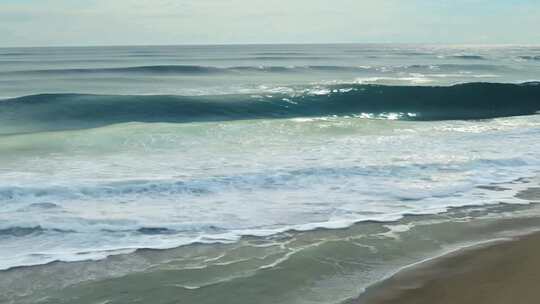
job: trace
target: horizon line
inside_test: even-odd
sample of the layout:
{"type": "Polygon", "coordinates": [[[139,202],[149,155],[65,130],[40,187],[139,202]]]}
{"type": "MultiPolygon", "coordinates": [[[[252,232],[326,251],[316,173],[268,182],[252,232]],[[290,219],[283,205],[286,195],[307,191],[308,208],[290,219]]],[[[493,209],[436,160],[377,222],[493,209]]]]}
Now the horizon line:
{"type": "Polygon", "coordinates": [[[238,43],[189,43],[167,44],[107,44],[69,45],[70,44],[62,45],[43,45],[21,46],[0,46],[0,49],[21,48],[78,48],[101,47],[175,47],[206,46],[254,46],[277,45],[358,45],[406,45],[417,46],[421,45],[428,46],[441,46],[484,47],[502,47],[517,46],[540,47],[540,43],[458,43],[450,43],[434,42],[430,43],[414,42],[262,42],[258,43],[246,42],[240,42],[238,43]]]}

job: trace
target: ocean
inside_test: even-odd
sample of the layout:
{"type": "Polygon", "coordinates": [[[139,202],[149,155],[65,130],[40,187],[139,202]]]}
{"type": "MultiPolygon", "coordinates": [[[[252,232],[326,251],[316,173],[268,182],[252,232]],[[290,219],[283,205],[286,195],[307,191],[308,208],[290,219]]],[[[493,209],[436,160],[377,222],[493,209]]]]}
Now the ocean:
{"type": "Polygon", "coordinates": [[[404,267],[462,247],[540,228],[540,209],[532,202],[540,199],[528,194],[539,185],[540,157],[540,46],[480,46],[341,44],[337,45],[254,45],[12,48],[0,49],[0,303],[344,303],[357,297],[364,289],[404,267]]]}

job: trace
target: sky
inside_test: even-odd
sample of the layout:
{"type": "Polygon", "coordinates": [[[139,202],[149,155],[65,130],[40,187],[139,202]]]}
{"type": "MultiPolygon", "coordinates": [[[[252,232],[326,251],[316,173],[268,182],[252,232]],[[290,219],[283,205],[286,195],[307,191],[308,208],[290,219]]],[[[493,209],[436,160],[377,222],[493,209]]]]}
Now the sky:
{"type": "Polygon", "coordinates": [[[25,46],[127,45],[227,44],[258,43],[432,43],[457,44],[540,44],[540,0],[0,0],[0,47],[25,46]]]}

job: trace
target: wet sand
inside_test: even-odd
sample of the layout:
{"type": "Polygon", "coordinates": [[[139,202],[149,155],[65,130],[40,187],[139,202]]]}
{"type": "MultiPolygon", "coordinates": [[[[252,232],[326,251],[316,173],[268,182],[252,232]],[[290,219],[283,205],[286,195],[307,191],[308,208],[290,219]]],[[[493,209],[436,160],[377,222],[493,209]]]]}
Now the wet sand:
{"type": "Polygon", "coordinates": [[[535,304],[540,303],[540,233],[535,233],[512,240],[493,243],[473,248],[464,249],[442,257],[405,269],[392,277],[370,288],[354,302],[365,304],[488,304],[535,304]]]}

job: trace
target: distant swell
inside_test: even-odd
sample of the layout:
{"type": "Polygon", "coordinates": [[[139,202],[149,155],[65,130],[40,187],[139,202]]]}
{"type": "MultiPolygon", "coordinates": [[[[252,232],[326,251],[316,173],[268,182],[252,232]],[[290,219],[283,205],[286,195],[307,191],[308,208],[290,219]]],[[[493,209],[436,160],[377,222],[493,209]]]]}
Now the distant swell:
{"type": "Polygon", "coordinates": [[[204,74],[225,72],[226,70],[215,67],[209,67],[193,65],[157,65],[153,66],[122,67],[114,68],[84,68],[62,69],[27,70],[23,71],[10,72],[9,74],[16,75],[53,75],[86,74],[124,73],[161,74],[159,75],[168,74],[204,74]]]}
{"type": "Polygon", "coordinates": [[[538,56],[519,56],[520,59],[527,60],[533,60],[540,61],[540,55],[536,55],[538,56]]]}
{"type": "Polygon", "coordinates": [[[34,75],[38,76],[51,75],[56,75],[60,76],[65,75],[105,74],[153,74],[162,76],[171,75],[195,75],[222,74],[244,72],[289,72],[324,71],[362,71],[367,69],[363,67],[333,66],[244,66],[222,67],[209,66],[189,65],[153,65],[151,66],[117,67],[113,68],[81,68],[59,69],[27,70],[0,73],[6,75],[34,75]]]}
{"type": "MultiPolygon", "coordinates": [[[[437,65],[407,65],[385,66],[352,66],[330,65],[292,65],[288,66],[270,65],[254,65],[224,67],[193,65],[161,65],[139,66],[96,68],[41,69],[42,70],[24,70],[5,72],[0,72],[2,77],[19,76],[76,76],[114,74],[123,75],[150,75],[163,76],[186,75],[194,76],[198,75],[227,74],[236,74],[245,72],[258,73],[262,72],[266,73],[270,72],[275,73],[288,73],[295,72],[300,73],[323,72],[343,72],[352,73],[402,71],[405,72],[429,72],[442,69],[448,71],[486,71],[493,72],[499,70],[501,66],[486,64],[439,64],[437,65]]],[[[258,58],[261,59],[277,59],[279,58],[258,58]]],[[[469,59],[479,59],[477,58],[466,58],[469,59]]],[[[279,57],[280,60],[285,58],[279,57]]]]}
{"type": "Polygon", "coordinates": [[[467,60],[482,60],[486,59],[482,56],[478,55],[453,55],[455,56],[450,56],[453,58],[467,60]]]}
{"type": "Polygon", "coordinates": [[[402,86],[358,85],[342,85],[316,89],[308,87],[303,93],[294,95],[278,94],[259,96],[245,95],[189,96],[143,96],[60,94],[34,95],[0,101],[0,124],[6,121],[8,126],[42,125],[49,129],[63,129],[92,127],[123,122],[186,122],[219,121],[249,119],[309,117],[337,115],[363,115],[368,117],[391,113],[407,113],[397,118],[419,120],[478,119],[533,114],[540,110],[540,83],[508,84],[486,83],[470,83],[446,87],[402,86]]]}

